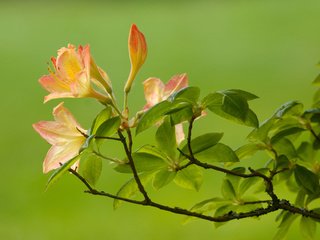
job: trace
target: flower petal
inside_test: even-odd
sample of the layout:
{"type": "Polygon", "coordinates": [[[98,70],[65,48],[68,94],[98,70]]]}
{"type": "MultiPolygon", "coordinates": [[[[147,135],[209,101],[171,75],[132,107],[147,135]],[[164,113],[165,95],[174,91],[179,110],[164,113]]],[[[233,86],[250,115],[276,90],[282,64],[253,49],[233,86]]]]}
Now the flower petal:
{"type": "Polygon", "coordinates": [[[164,90],[165,86],[162,81],[158,78],[152,78],[149,78],[143,82],[145,99],[146,99],[147,103],[144,108],[145,109],[147,109],[162,101],[163,95],[164,90]]]}
{"type": "Polygon", "coordinates": [[[58,52],[58,56],[56,60],[57,71],[61,74],[61,76],[72,81],[73,80],[74,80],[77,73],[83,69],[83,65],[80,58],[79,54],[75,51],[75,47],[73,45],[69,45],[68,48],[61,48],[58,52]]]}
{"type": "Polygon", "coordinates": [[[176,138],[177,146],[179,146],[181,142],[185,139],[185,135],[184,133],[183,126],[182,124],[179,124],[175,125],[175,130],[176,138]]]}
{"type": "Polygon", "coordinates": [[[172,94],[188,86],[188,78],[186,74],[184,73],[185,74],[176,75],[171,78],[165,86],[164,91],[164,97],[167,98],[172,94]]]}
{"type": "Polygon", "coordinates": [[[54,169],[56,169],[66,162],[79,154],[79,150],[84,142],[85,141],[76,140],[78,141],[73,141],[69,142],[64,145],[60,146],[55,145],[51,147],[47,154],[43,163],[43,172],[46,173],[54,169]]]}
{"type": "Polygon", "coordinates": [[[51,75],[46,75],[41,77],[39,80],[39,82],[42,86],[44,88],[48,91],[51,92],[60,92],[58,93],[69,91],[69,87],[59,79],[58,78],[58,77],[53,74],[49,74],[51,75]]]}

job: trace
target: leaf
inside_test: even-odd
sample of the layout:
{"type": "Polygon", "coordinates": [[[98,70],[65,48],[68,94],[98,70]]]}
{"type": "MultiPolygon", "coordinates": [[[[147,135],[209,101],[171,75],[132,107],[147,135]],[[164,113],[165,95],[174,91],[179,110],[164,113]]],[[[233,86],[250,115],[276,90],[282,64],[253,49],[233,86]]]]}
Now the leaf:
{"type": "MultiPolygon", "coordinates": [[[[228,213],[232,214],[235,207],[234,206],[230,201],[228,204],[223,205],[218,208],[217,209],[215,212],[214,217],[220,217],[225,215],[226,214],[230,214],[228,213]]],[[[215,227],[217,228],[227,223],[228,222],[214,222],[215,227]]]]}
{"type": "Polygon", "coordinates": [[[197,87],[186,87],[184,88],[172,95],[171,95],[169,100],[173,101],[174,102],[187,102],[193,105],[197,105],[197,102],[199,98],[200,94],[200,89],[197,87]]]}
{"type": "Polygon", "coordinates": [[[169,171],[168,168],[165,168],[155,173],[152,184],[155,189],[158,190],[164,186],[168,184],[175,178],[176,174],[177,173],[173,171],[169,171]]]}
{"type": "Polygon", "coordinates": [[[297,150],[297,153],[300,159],[305,162],[310,163],[314,163],[315,161],[315,157],[316,153],[313,148],[311,144],[312,143],[306,142],[302,142],[297,150]]]}
{"type": "Polygon", "coordinates": [[[275,112],[274,116],[278,118],[282,118],[285,116],[298,116],[302,114],[303,108],[303,104],[297,101],[290,101],[284,104],[275,112]]]}
{"type": "Polygon", "coordinates": [[[309,240],[315,239],[314,238],[316,231],[316,221],[315,221],[311,218],[302,216],[300,222],[300,230],[304,239],[309,240]]]}
{"type": "MultiPolygon", "coordinates": [[[[136,152],[132,154],[137,172],[142,172],[158,170],[159,169],[167,166],[167,163],[161,158],[159,156],[153,155],[149,153],[140,152],[136,152]]],[[[124,173],[131,173],[132,171],[129,163],[127,162],[122,164],[118,164],[114,169],[119,172],[124,173]]]]}
{"type": "Polygon", "coordinates": [[[314,80],[312,83],[313,84],[316,86],[320,86],[320,73],[314,80]]]}
{"type": "Polygon", "coordinates": [[[92,153],[89,153],[82,156],[80,162],[80,170],[82,174],[82,176],[86,179],[89,184],[94,186],[99,178],[101,174],[102,168],[102,159],[98,156],[92,153]]]}
{"type": "Polygon", "coordinates": [[[279,226],[279,230],[277,232],[273,240],[280,240],[284,239],[287,234],[288,231],[290,227],[294,221],[297,217],[297,215],[295,215],[289,212],[287,212],[283,214],[282,220],[279,226]]]}
{"type": "Polygon", "coordinates": [[[259,97],[249,92],[243,90],[237,89],[228,89],[230,90],[226,90],[225,92],[229,92],[237,94],[242,97],[248,101],[253,100],[259,98],[259,97]]]}
{"type": "Polygon", "coordinates": [[[236,194],[235,190],[232,185],[230,181],[228,179],[224,179],[222,184],[221,191],[222,195],[225,199],[232,200],[236,198],[236,194]]]}
{"type": "MultiPolygon", "coordinates": [[[[241,177],[230,174],[226,174],[226,179],[229,180],[233,187],[235,192],[237,193],[239,183],[241,179],[241,177]]],[[[232,172],[240,174],[244,174],[245,172],[245,168],[243,167],[236,167],[231,170],[232,172]]]]}
{"type": "Polygon", "coordinates": [[[288,136],[303,132],[304,130],[305,132],[305,129],[298,127],[291,127],[293,128],[289,128],[279,132],[276,134],[271,138],[271,142],[275,142],[288,136]]]}
{"type": "Polygon", "coordinates": [[[248,158],[252,156],[258,151],[265,150],[266,148],[267,147],[263,144],[257,143],[251,143],[244,145],[238,148],[235,152],[237,156],[240,160],[248,158]]]}
{"type": "Polygon", "coordinates": [[[208,199],[207,199],[200,202],[194,205],[190,210],[196,212],[200,213],[204,213],[209,211],[214,210],[215,206],[225,202],[226,201],[222,198],[216,197],[208,199]]]}
{"type": "Polygon", "coordinates": [[[240,119],[243,121],[245,121],[247,113],[249,109],[249,107],[247,101],[243,98],[236,94],[230,92],[224,91],[221,92],[222,95],[223,93],[223,100],[221,108],[224,112],[230,115],[240,119]]]}
{"type": "Polygon", "coordinates": [[[283,139],[277,139],[277,141],[275,142],[271,142],[272,145],[274,150],[277,152],[278,156],[282,155],[286,155],[289,160],[292,159],[297,158],[298,156],[295,148],[292,142],[289,140],[285,138],[281,138],[283,139]]]}
{"type": "Polygon", "coordinates": [[[121,122],[120,117],[118,116],[109,119],[102,123],[98,129],[97,128],[96,136],[103,137],[109,137],[116,133],[120,126],[121,122]]]}
{"type": "Polygon", "coordinates": [[[167,159],[167,157],[163,152],[162,150],[155,146],[148,144],[145,145],[139,148],[136,152],[139,153],[146,153],[156,156],[165,160],[167,159]]]}
{"type": "MultiPolygon", "coordinates": [[[[130,198],[134,196],[139,190],[138,186],[134,178],[132,178],[123,185],[120,189],[117,194],[118,197],[126,198],[130,198]]],[[[151,180],[154,174],[154,172],[148,172],[140,174],[139,173],[139,177],[142,184],[144,186],[151,180]]],[[[115,209],[116,209],[120,206],[123,201],[121,200],[115,199],[113,203],[114,210],[115,209]]]]}
{"type": "Polygon", "coordinates": [[[103,109],[96,117],[93,123],[91,128],[92,130],[92,134],[95,134],[98,129],[102,123],[109,119],[111,115],[112,112],[111,107],[107,106],[105,106],[107,107],[103,109]]]}
{"type": "Polygon", "coordinates": [[[191,106],[183,108],[179,111],[175,112],[171,114],[170,115],[171,121],[173,126],[174,125],[181,123],[185,121],[189,121],[192,117],[193,115],[193,111],[191,106]]]}
{"type": "MultiPolygon", "coordinates": [[[[219,142],[223,135],[223,133],[208,133],[199,136],[191,140],[191,146],[193,154],[195,154],[203,151],[215,145],[219,142]]],[[[187,154],[189,154],[189,151],[187,143],[182,149],[183,152],[187,154]]]]}
{"type": "Polygon", "coordinates": [[[189,166],[179,171],[178,171],[174,181],[177,185],[183,188],[199,191],[203,181],[203,172],[201,168],[197,166],[193,165],[191,165],[189,166]]]}
{"type": "Polygon", "coordinates": [[[239,197],[243,196],[247,190],[248,190],[258,182],[259,182],[259,179],[261,182],[261,179],[257,178],[258,177],[255,177],[251,178],[247,178],[242,180],[240,185],[239,187],[238,194],[239,192],[239,197]]]}
{"type": "Polygon", "coordinates": [[[297,184],[305,189],[309,194],[316,193],[319,189],[319,180],[318,176],[309,170],[302,166],[298,165],[297,164],[294,170],[294,173],[297,184]]]}
{"type": "Polygon", "coordinates": [[[274,117],[272,117],[266,120],[261,124],[259,128],[255,129],[249,134],[247,138],[251,141],[258,141],[265,142],[266,144],[268,137],[269,131],[270,131],[273,125],[276,120],[274,117]]]}
{"type": "Polygon", "coordinates": [[[139,121],[136,130],[136,135],[149,128],[154,125],[165,116],[165,113],[169,111],[171,106],[172,106],[171,102],[167,101],[162,101],[151,108],[146,112],[143,115],[139,121]]]}
{"type": "Polygon", "coordinates": [[[237,156],[233,150],[228,146],[224,144],[220,143],[217,143],[217,144],[202,151],[195,154],[193,155],[199,160],[205,162],[213,163],[218,162],[238,162],[239,160],[237,156]]]}
{"type": "Polygon", "coordinates": [[[177,151],[177,144],[175,132],[175,127],[171,125],[171,121],[170,118],[166,118],[162,124],[159,127],[156,133],[156,137],[157,145],[164,153],[172,159],[176,159],[175,158],[177,151]]]}
{"type": "Polygon", "coordinates": [[[53,173],[50,177],[47,183],[46,187],[46,191],[55,183],[60,179],[63,174],[67,172],[72,165],[79,159],[79,155],[76,156],[65,163],[59,168],[53,172],[53,173]]]}

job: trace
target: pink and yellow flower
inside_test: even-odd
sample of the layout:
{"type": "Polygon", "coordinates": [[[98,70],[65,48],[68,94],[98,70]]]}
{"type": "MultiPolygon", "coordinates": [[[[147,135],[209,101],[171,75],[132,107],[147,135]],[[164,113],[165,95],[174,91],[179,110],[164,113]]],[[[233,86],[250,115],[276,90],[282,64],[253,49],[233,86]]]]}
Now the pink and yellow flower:
{"type": "Polygon", "coordinates": [[[132,83],[137,73],[145,61],[145,60],[147,56],[147,46],[145,38],[142,32],[140,32],[136,25],[132,24],[129,35],[128,44],[130,61],[131,63],[131,68],[129,76],[127,82],[125,86],[125,92],[127,93],[131,90],[132,83]]]}
{"type": "MultiPolygon", "coordinates": [[[[79,124],[75,119],[68,109],[63,106],[63,103],[61,103],[53,109],[53,114],[55,121],[41,121],[35,124],[33,124],[33,128],[39,133],[41,137],[45,139],[48,143],[52,145],[45,158],[43,164],[43,172],[46,173],[52,170],[60,167],[64,163],[78,155],[81,147],[84,143],[86,139],[84,135],[86,132],[79,124]]],[[[77,165],[77,162],[73,167],[74,169],[77,165]]]]}
{"type": "MultiPolygon", "coordinates": [[[[173,94],[178,91],[188,86],[188,79],[186,74],[174,75],[165,85],[159,78],[149,78],[143,82],[144,88],[144,93],[146,101],[147,102],[143,109],[146,111],[150,108],[158,103],[167,99],[173,94]]],[[[179,145],[185,138],[183,130],[182,124],[175,125],[176,135],[177,144],[179,145]]]]}
{"type": "Polygon", "coordinates": [[[81,98],[88,97],[95,98],[102,102],[106,103],[109,99],[108,93],[111,93],[111,85],[105,72],[96,65],[90,54],[90,49],[89,44],[83,47],[79,46],[78,51],[74,45],[69,44],[67,48],[64,47],[59,50],[57,58],[51,57],[55,72],[49,70],[50,74],[43,76],[39,79],[40,84],[51,93],[44,98],[44,103],[52,99],[61,98],[81,98]],[[99,92],[94,89],[93,84],[100,90],[99,92]]]}

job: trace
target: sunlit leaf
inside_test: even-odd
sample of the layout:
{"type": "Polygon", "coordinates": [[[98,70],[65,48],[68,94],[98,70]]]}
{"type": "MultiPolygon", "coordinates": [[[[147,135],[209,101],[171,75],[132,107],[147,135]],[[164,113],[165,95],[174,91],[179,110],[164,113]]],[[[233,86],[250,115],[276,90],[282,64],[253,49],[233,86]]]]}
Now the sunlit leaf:
{"type": "Polygon", "coordinates": [[[96,135],[96,136],[103,137],[109,137],[116,133],[120,126],[121,122],[120,117],[118,116],[109,119],[102,123],[97,130],[96,135]]]}
{"type": "MultiPolygon", "coordinates": [[[[117,194],[118,197],[126,198],[130,198],[134,196],[135,194],[139,192],[139,189],[137,184],[134,178],[132,178],[121,187],[117,194]]],[[[140,174],[139,173],[139,177],[142,184],[144,186],[151,180],[154,174],[154,172],[148,172],[140,174]]],[[[113,205],[114,209],[116,209],[120,206],[123,201],[115,199],[113,205]]]]}
{"type": "Polygon", "coordinates": [[[80,170],[82,175],[90,184],[94,186],[99,178],[101,174],[102,168],[102,159],[96,155],[91,153],[89,153],[82,156],[80,162],[80,170]]]}
{"type": "Polygon", "coordinates": [[[245,145],[244,145],[240,147],[236,150],[235,151],[236,154],[240,160],[248,158],[252,156],[258,151],[266,149],[266,145],[259,143],[250,143],[245,145]]]}
{"type": "Polygon", "coordinates": [[[146,112],[144,114],[139,121],[139,122],[136,129],[136,134],[138,134],[154,125],[165,116],[165,113],[169,111],[171,106],[172,106],[171,102],[167,101],[162,101],[151,108],[146,112]]]}
{"type": "Polygon", "coordinates": [[[196,105],[200,95],[200,89],[197,87],[187,87],[185,88],[184,88],[174,94],[170,96],[170,100],[176,102],[188,102],[192,104],[192,105],[196,105]]]}
{"type": "Polygon", "coordinates": [[[309,240],[313,240],[316,232],[316,221],[315,221],[311,218],[302,216],[300,222],[300,230],[304,239],[309,240]]]}
{"type": "Polygon", "coordinates": [[[291,101],[284,104],[276,111],[275,116],[276,117],[281,118],[288,115],[298,116],[302,114],[303,108],[303,104],[297,101],[291,101]]]}
{"type": "Polygon", "coordinates": [[[224,179],[223,183],[222,184],[221,191],[222,195],[225,199],[232,200],[236,198],[236,194],[235,189],[234,189],[232,184],[231,183],[228,179],[224,179]]]}
{"type": "Polygon", "coordinates": [[[175,178],[176,174],[177,173],[173,171],[169,171],[168,168],[164,168],[155,173],[152,184],[153,184],[153,187],[158,190],[159,189],[168,184],[175,178]]]}
{"type": "Polygon", "coordinates": [[[175,176],[174,181],[178,186],[179,186],[187,189],[199,191],[203,181],[203,171],[200,167],[193,165],[191,165],[177,172],[176,178],[175,176]]]}
{"type": "Polygon", "coordinates": [[[92,134],[95,134],[98,129],[102,123],[109,119],[111,115],[112,112],[111,107],[107,106],[105,106],[107,107],[103,109],[96,117],[93,123],[91,128],[92,130],[92,134]]]}
{"type": "Polygon", "coordinates": [[[238,162],[239,160],[237,156],[233,150],[228,146],[224,144],[220,143],[217,143],[217,144],[202,151],[198,153],[194,154],[194,155],[197,159],[201,161],[210,163],[219,162],[238,162]]]}
{"type": "Polygon", "coordinates": [[[251,141],[256,141],[267,142],[268,135],[273,125],[276,120],[275,118],[271,117],[263,122],[258,128],[253,130],[248,136],[248,139],[251,141]]]}
{"type": "MultiPolygon", "coordinates": [[[[195,154],[203,151],[215,145],[219,142],[223,135],[223,133],[208,133],[199,136],[191,140],[191,144],[192,152],[195,154]]],[[[189,154],[189,151],[187,143],[182,149],[183,152],[187,154],[189,154]]]]}
{"type": "Polygon", "coordinates": [[[172,159],[176,159],[175,158],[177,151],[177,144],[175,132],[175,127],[171,125],[171,121],[170,118],[166,118],[162,124],[158,127],[156,134],[156,139],[158,147],[167,155],[172,159]]]}
{"type": "Polygon", "coordinates": [[[76,156],[65,163],[59,168],[53,172],[53,173],[50,177],[48,181],[46,186],[46,190],[47,190],[55,183],[64,175],[64,173],[68,172],[69,168],[78,160],[79,160],[80,156],[78,156],[80,155],[76,156]]]}

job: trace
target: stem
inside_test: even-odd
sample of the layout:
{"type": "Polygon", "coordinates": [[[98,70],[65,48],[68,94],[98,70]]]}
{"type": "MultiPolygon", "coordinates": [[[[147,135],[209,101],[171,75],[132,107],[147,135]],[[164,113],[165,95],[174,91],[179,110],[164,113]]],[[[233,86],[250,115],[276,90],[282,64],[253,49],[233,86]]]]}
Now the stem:
{"type": "Polygon", "coordinates": [[[139,190],[142,194],[144,197],[144,201],[147,202],[151,202],[151,201],[147,193],[144,188],[143,184],[142,184],[136,169],[132,156],[132,136],[130,130],[131,129],[127,129],[128,139],[129,143],[128,143],[120,130],[118,130],[118,134],[120,138],[122,143],[127,157],[129,161],[129,164],[133,173],[134,177],[135,180],[138,186],[139,190]]]}

